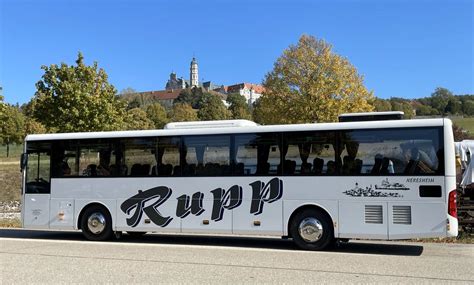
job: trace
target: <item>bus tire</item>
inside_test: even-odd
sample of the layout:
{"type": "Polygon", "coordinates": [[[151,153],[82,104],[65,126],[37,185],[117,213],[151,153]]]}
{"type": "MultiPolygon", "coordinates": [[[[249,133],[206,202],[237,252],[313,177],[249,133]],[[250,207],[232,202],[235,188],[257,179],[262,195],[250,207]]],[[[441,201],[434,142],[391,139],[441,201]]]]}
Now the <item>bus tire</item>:
{"type": "Polygon", "coordinates": [[[328,215],[324,212],[318,209],[305,209],[295,215],[290,224],[290,232],[294,242],[300,249],[317,251],[318,250],[323,250],[332,245],[334,238],[332,222],[328,215]]]}
{"type": "Polygon", "coordinates": [[[112,220],[110,214],[106,208],[102,206],[96,205],[92,205],[84,210],[84,212],[82,216],[81,225],[82,232],[86,239],[93,241],[101,241],[110,240],[113,235],[112,224],[112,220]]]}
{"type": "Polygon", "coordinates": [[[137,238],[141,237],[147,233],[148,232],[137,232],[127,231],[127,233],[130,237],[137,238]]]}

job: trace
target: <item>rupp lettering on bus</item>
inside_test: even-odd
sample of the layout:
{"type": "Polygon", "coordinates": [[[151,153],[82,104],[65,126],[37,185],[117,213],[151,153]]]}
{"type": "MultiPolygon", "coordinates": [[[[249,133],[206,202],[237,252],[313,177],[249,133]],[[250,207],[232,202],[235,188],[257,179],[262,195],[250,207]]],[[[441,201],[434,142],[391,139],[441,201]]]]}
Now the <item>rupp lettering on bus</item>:
{"type": "Polygon", "coordinates": [[[283,181],[275,177],[266,184],[260,181],[256,181],[250,184],[252,188],[252,201],[250,211],[251,214],[258,215],[262,213],[264,203],[271,203],[278,200],[282,197],[283,189],[283,181]]]}
{"type": "Polygon", "coordinates": [[[184,218],[190,214],[191,213],[194,215],[198,216],[205,211],[203,208],[203,200],[204,194],[200,192],[197,192],[192,195],[192,198],[185,194],[177,198],[178,202],[177,204],[176,215],[177,217],[184,218]],[[191,206],[190,204],[189,206],[190,202],[191,200],[191,206]]]}
{"type": "MultiPolygon", "coordinates": [[[[122,203],[120,208],[125,214],[129,215],[134,209],[135,211],[131,217],[126,219],[127,225],[132,227],[136,227],[140,221],[144,212],[150,218],[152,222],[161,227],[165,227],[172,221],[172,217],[165,217],[159,212],[158,207],[168,200],[172,193],[171,188],[164,186],[159,186],[143,191],[139,189],[138,194],[131,197],[122,203]],[[154,199],[157,199],[151,205],[144,207],[145,203],[154,199]]],[[[250,183],[252,194],[252,199],[250,209],[251,214],[258,215],[262,213],[265,203],[272,203],[280,199],[283,193],[283,181],[277,178],[273,178],[266,184],[261,181],[257,181],[250,183]]],[[[217,222],[223,219],[224,210],[230,210],[238,207],[242,204],[243,194],[242,187],[238,185],[234,185],[227,190],[219,188],[210,191],[213,195],[213,205],[212,209],[211,220],[217,222]]],[[[176,216],[183,219],[190,214],[197,216],[201,215],[205,210],[203,206],[204,193],[196,192],[191,197],[185,194],[178,197],[177,199],[176,216]]]]}
{"type": "Polygon", "coordinates": [[[222,220],[223,214],[224,209],[230,210],[235,208],[239,206],[242,202],[242,187],[238,186],[239,185],[234,185],[227,191],[221,188],[214,189],[210,192],[213,193],[214,197],[213,209],[212,213],[211,220],[218,221],[222,220]]]}
{"type": "Polygon", "coordinates": [[[134,227],[138,224],[141,219],[143,212],[156,224],[162,227],[166,226],[170,223],[173,218],[169,217],[163,217],[159,211],[158,211],[157,207],[162,204],[171,196],[172,190],[165,186],[159,186],[143,191],[139,190],[138,193],[122,203],[121,209],[124,213],[129,214],[134,208],[135,211],[131,218],[127,218],[127,225],[134,227]],[[144,204],[152,199],[156,199],[156,201],[150,205],[144,208],[144,204]]]}

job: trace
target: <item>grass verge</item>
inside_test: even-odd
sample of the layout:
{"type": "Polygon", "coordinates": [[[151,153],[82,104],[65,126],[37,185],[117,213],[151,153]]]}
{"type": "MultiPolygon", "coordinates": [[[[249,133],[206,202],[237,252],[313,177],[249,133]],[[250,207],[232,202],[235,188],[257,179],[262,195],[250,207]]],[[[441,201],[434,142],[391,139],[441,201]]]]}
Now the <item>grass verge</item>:
{"type": "Polygon", "coordinates": [[[455,124],[459,126],[468,131],[471,136],[474,135],[474,117],[470,117],[472,118],[454,118],[452,119],[455,124]]]}
{"type": "Polygon", "coordinates": [[[0,227],[11,228],[20,228],[21,226],[21,222],[19,218],[8,219],[4,218],[5,219],[0,219],[0,227]]]}
{"type": "Polygon", "coordinates": [[[474,244],[474,233],[469,233],[460,231],[458,236],[454,238],[432,238],[414,239],[410,241],[412,241],[426,243],[451,243],[470,244],[474,244]]]}

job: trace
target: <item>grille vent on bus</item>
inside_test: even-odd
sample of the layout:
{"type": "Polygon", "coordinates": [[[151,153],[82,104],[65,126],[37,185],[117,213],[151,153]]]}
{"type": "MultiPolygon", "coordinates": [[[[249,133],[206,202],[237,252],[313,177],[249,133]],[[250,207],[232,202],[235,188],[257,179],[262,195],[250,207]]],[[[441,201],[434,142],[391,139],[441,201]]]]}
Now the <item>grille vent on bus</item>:
{"type": "Polygon", "coordinates": [[[365,205],[365,223],[378,224],[383,224],[383,214],[382,209],[383,211],[382,205],[365,205]]]}
{"type": "Polygon", "coordinates": [[[393,224],[404,224],[409,225],[412,223],[411,212],[411,206],[393,206],[393,224]]]}

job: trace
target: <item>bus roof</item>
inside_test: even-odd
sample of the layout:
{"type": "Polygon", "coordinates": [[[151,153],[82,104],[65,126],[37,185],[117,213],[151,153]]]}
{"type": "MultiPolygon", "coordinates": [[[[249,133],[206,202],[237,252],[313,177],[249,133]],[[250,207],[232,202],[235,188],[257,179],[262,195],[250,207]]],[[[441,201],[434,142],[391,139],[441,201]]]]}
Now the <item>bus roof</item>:
{"type": "Polygon", "coordinates": [[[211,127],[167,129],[127,131],[88,132],[68,133],[38,134],[26,135],[25,141],[61,140],[72,139],[116,138],[131,137],[171,136],[190,135],[230,134],[245,133],[274,132],[307,131],[341,130],[360,129],[400,128],[403,127],[430,127],[447,125],[451,127],[451,121],[446,118],[437,118],[433,119],[392,120],[380,121],[348,122],[326,123],[300,124],[276,125],[264,125],[233,127],[211,127]]]}
{"type": "Polygon", "coordinates": [[[181,129],[214,128],[237,127],[247,127],[258,126],[258,124],[252,121],[239,119],[240,120],[225,120],[203,121],[179,122],[175,122],[167,123],[164,127],[164,129],[181,129]]]}

